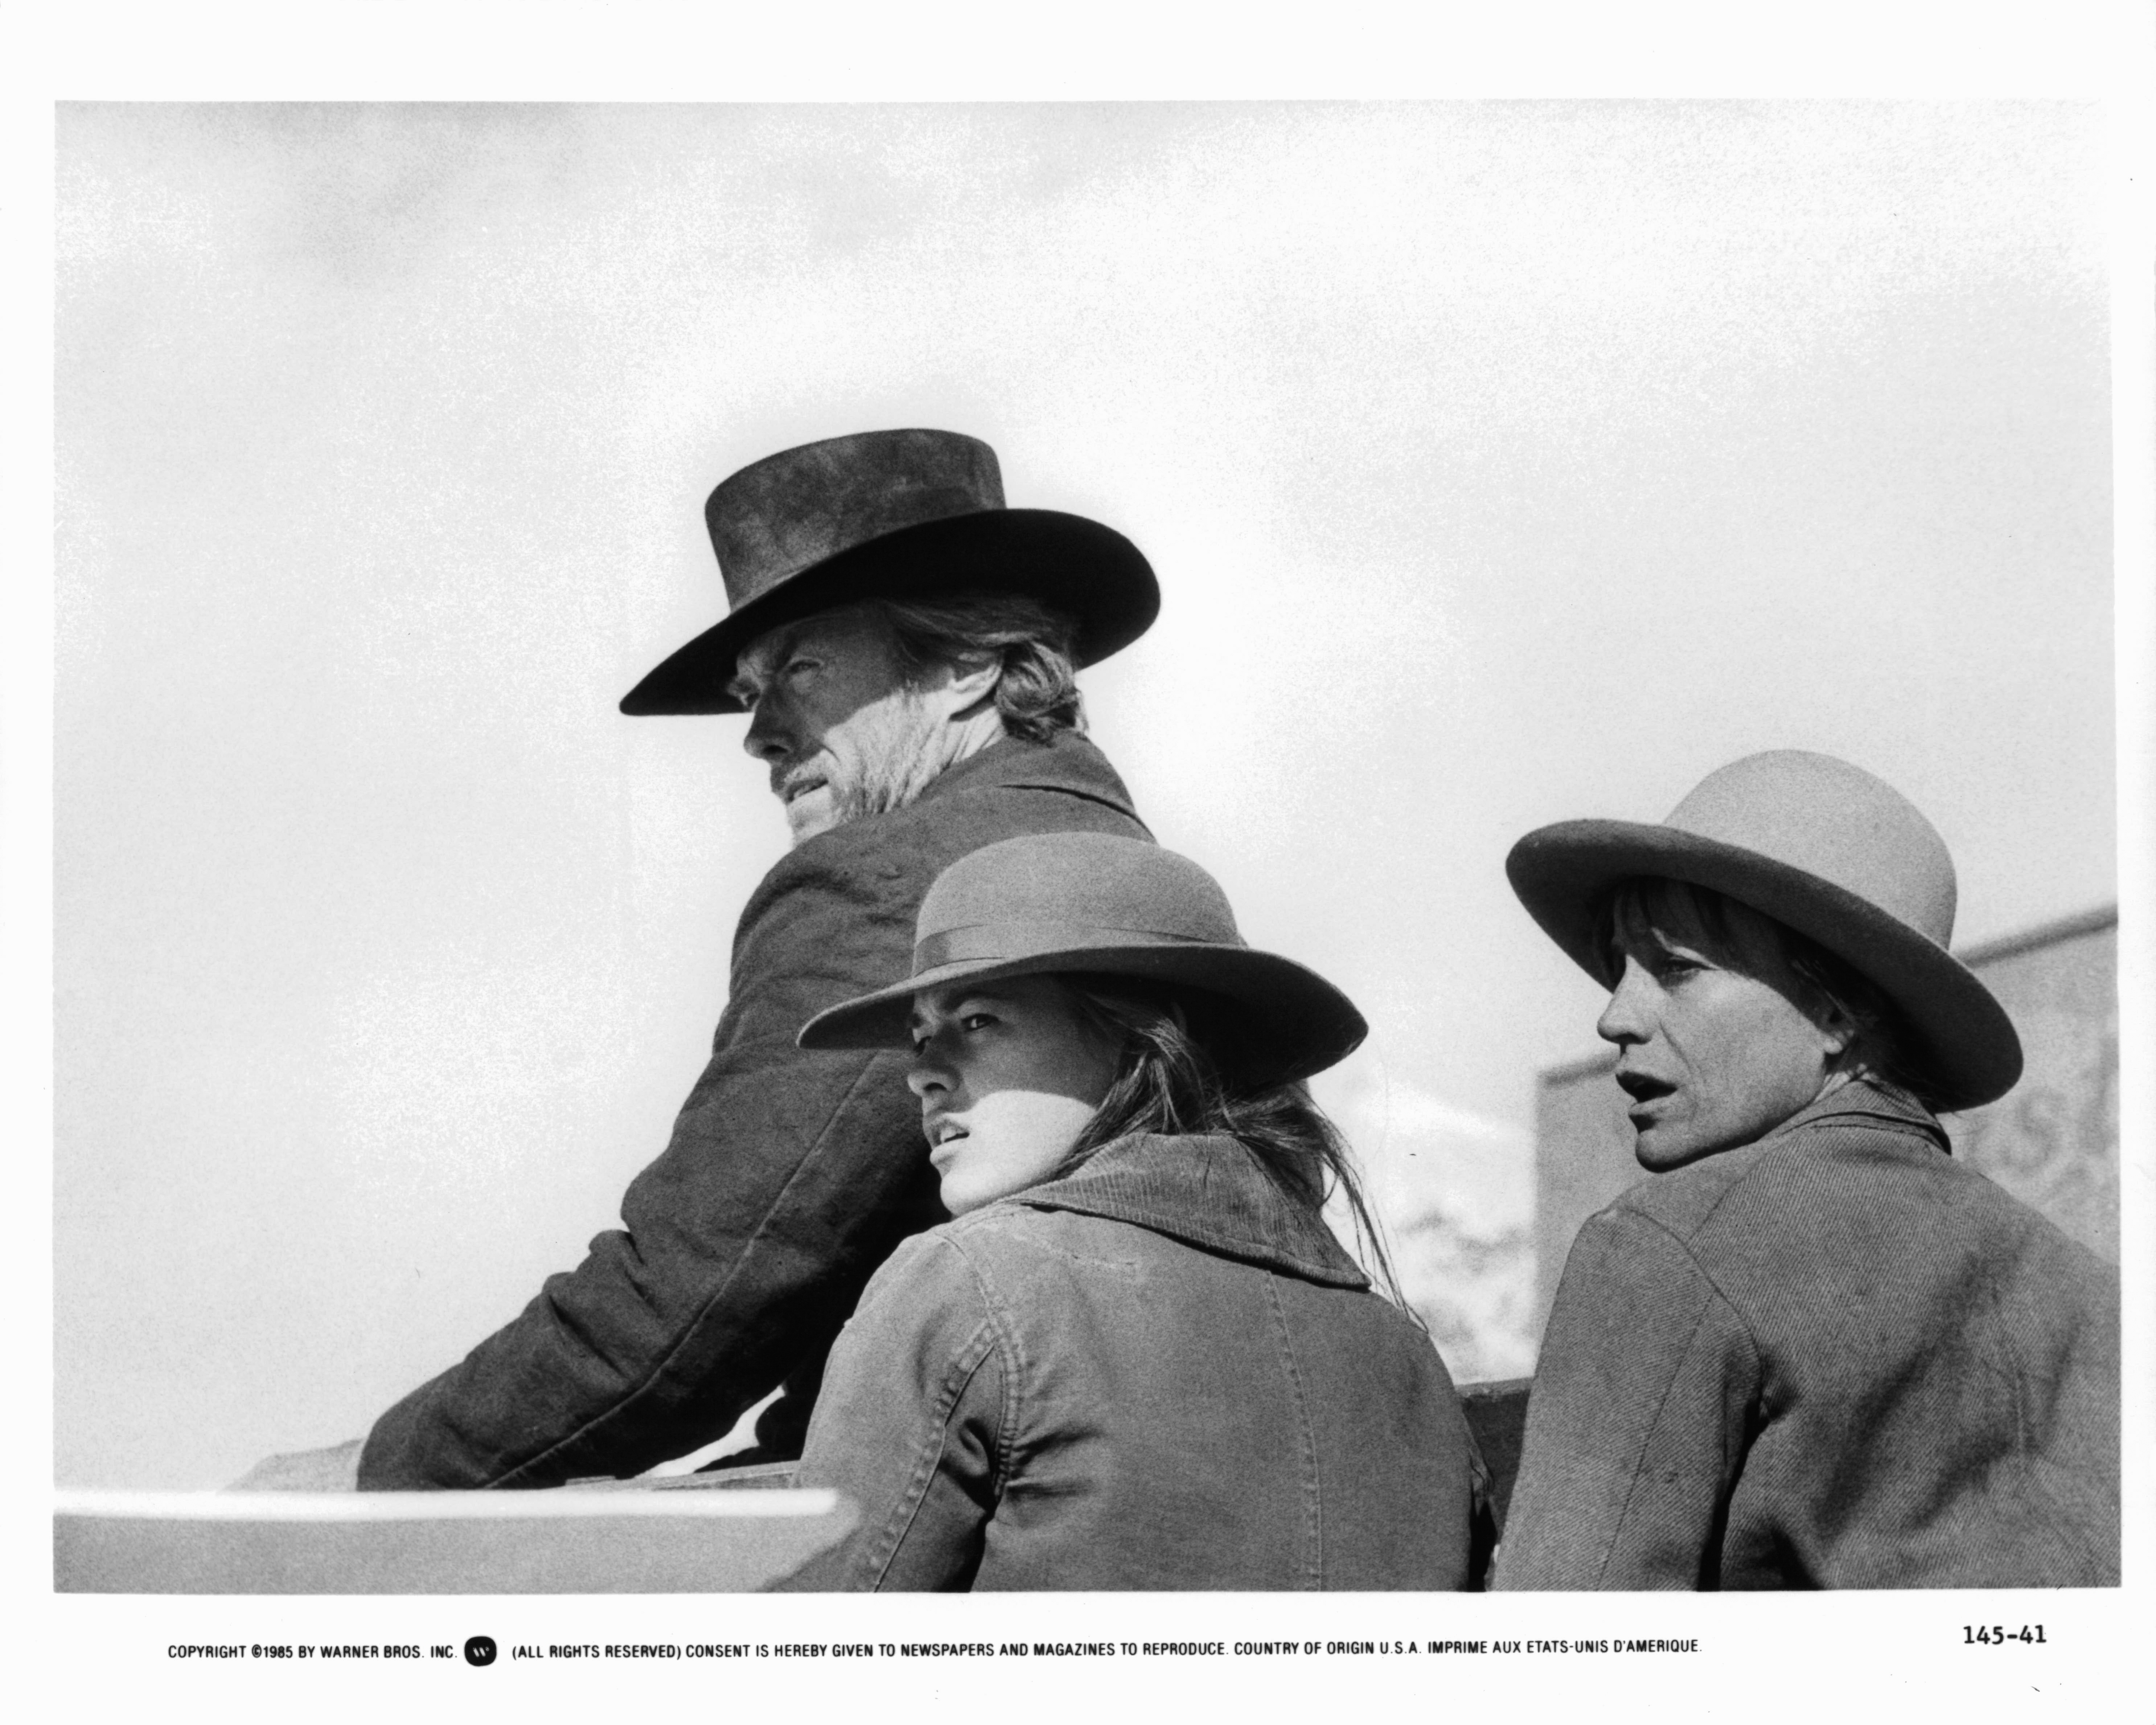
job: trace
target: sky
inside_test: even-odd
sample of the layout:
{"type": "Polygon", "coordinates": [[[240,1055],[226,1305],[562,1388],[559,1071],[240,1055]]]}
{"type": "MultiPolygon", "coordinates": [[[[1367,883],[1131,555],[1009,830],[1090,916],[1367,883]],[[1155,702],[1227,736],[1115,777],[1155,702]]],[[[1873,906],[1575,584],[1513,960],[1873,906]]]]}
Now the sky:
{"type": "Polygon", "coordinates": [[[1372,1041],[1324,1090],[1377,1173],[1419,1131],[1455,1134],[1463,1202],[1514,1201],[1537,1070],[1593,1050],[1597,996],[1512,901],[1502,859],[1536,824],[1584,814],[1657,819],[1713,766],[1765,747],[1821,748],[1886,777],[1932,817],[1959,865],[1964,942],[2013,932],[2114,899],[2108,266],[2098,116],[2069,102],[1424,104],[674,107],[64,105],[58,129],[54,824],[56,1460],[63,1485],[212,1486],[268,1451],[341,1440],[505,1319],[603,1226],[696,1075],[722,1001],[732,920],[786,835],[734,718],[624,719],[619,696],[723,607],[700,506],[726,472],[789,444],[884,425],[945,425],[995,445],[1010,501],[1105,520],[1147,552],[1164,594],[1154,630],[1084,679],[1094,730],[1158,836],[1220,878],[1250,939],[1319,968],[1364,1009],[1372,1041]]]}

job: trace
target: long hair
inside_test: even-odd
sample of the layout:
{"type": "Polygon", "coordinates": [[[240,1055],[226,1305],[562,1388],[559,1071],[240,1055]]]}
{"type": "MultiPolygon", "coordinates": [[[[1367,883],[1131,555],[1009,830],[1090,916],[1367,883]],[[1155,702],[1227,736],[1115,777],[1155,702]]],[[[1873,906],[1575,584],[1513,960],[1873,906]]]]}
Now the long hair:
{"type": "Polygon", "coordinates": [[[1799,983],[1793,1003],[1817,1023],[1837,1014],[1855,1029],[1844,1069],[1902,1091],[1929,1111],[1938,1112],[1938,1091],[1905,1018],[1876,985],[1846,962],[1786,924],[1712,889],[1664,877],[1640,877],[1623,881],[1612,890],[1601,911],[1598,931],[1600,950],[1621,968],[1620,935],[1639,927],[1681,929],[1688,923],[1755,971],[1778,960],[1799,983]]]}
{"type": "Polygon", "coordinates": [[[1317,1216],[1336,1193],[1345,1203],[1367,1267],[1383,1296],[1410,1313],[1347,1145],[1302,1084],[1253,1082],[1238,1070],[1236,1011],[1232,1003],[1208,993],[1121,976],[1061,973],[1057,978],[1075,999],[1081,1019],[1120,1049],[1117,1076],[1069,1154],[1061,1172],[1072,1172],[1105,1145],[1132,1134],[1227,1135],[1239,1141],[1272,1183],[1293,1202],[1317,1216]]]}
{"type": "Polygon", "coordinates": [[[1058,731],[1086,732],[1082,701],[1075,680],[1073,624],[1034,599],[1017,595],[978,592],[931,602],[878,599],[866,602],[891,628],[903,677],[916,684],[937,665],[963,668],[995,662],[1001,667],[993,698],[1007,733],[1045,744],[1058,731]]]}

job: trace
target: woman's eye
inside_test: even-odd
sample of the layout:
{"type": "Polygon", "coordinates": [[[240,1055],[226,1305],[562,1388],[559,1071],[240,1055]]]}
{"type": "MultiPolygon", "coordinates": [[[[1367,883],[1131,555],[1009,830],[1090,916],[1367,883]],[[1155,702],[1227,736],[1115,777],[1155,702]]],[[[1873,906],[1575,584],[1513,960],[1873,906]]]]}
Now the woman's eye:
{"type": "Polygon", "coordinates": [[[995,1020],[991,1014],[981,1013],[965,1015],[960,1021],[960,1027],[966,1031],[971,1032],[983,1029],[994,1024],[995,1020]]]}

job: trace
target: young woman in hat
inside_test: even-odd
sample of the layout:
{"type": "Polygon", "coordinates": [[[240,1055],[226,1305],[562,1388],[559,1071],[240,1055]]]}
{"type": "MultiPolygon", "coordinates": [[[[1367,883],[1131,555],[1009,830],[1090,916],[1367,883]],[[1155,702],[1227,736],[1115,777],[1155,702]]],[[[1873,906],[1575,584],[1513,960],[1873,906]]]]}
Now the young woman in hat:
{"type": "Polygon", "coordinates": [[[1543,929],[1612,993],[1597,1029],[1614,1045],[1646,1180],[1588,1223],[1572,1247],[1543,1341],[1496,1579],[1501,1588],[1576,1589],[2112,1585],[2118,1580],[2118,1278],[2110,1266],[1953,1158],[1935,1113],[1994,1101],[2017,1081],[2022,1057],[2012,1023],[1979,980],[1948,953],[1956,896],[1952,860],[1928,821],[1887,785],[1830,757],[1780,751],[1745,758],[1709,775],[1661,825],[1575,820],[1529,834],[1507,859],[1512,886],[1543,929]]]}
{"type": "Polygon", "coordinates": [[[1342,1146],[1299,1082],[1346,1055],[1365,1034],[1363,1019],[1337,989],[1301,966],[1245,946],[1219,888],[1197,865],[1143,840],[1078,834],[1013,839],[973,853],[944,871],[922,903],[910,978],[822,1014],[801,1033],[803,1046],[911,1049],[905,1070],[952,1221],[906,1242],[875,1276],[830,1356],[798,1482],[841,1490],[860,1512],[848,1541],[795,1579],[808,1589],[1451,1589],[1468,1584],[1480,1467],[1452,1384],[1425,1332],[1372,1287],[1320,1214],[1331,1189],[1368,1224],[1342,1146]]]}

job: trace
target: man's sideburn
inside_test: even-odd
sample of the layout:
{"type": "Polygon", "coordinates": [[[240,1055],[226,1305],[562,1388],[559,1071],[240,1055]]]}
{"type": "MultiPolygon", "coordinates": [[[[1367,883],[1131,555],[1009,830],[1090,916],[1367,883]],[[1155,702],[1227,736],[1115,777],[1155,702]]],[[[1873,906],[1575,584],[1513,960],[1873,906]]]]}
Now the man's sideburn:
{"type": "MultiPolygon", "coordinates": [[[[832,757],[830,820],[820,831],[910,804],[941,773],[946,763],[936,746],[942,724],[923,691],[902,685],[882,700],[867,705],[825,733],[824,747],[832,757]],[[830,747],[833,735],[843,732],[851,733],[852,759],[830,747]]],[[[795,843],[813,834],[795,834],[795,843]]]]}

